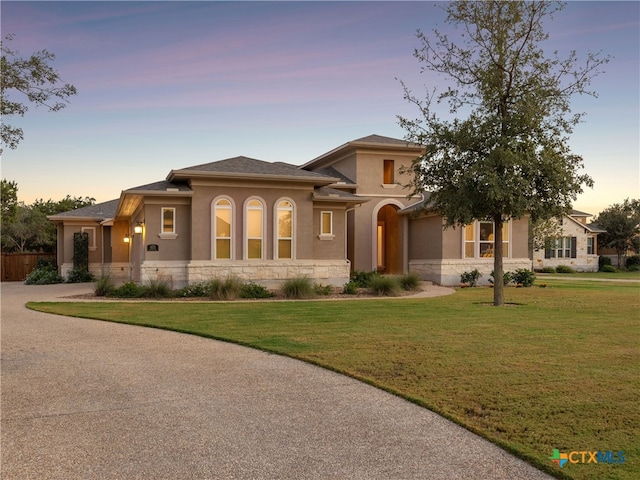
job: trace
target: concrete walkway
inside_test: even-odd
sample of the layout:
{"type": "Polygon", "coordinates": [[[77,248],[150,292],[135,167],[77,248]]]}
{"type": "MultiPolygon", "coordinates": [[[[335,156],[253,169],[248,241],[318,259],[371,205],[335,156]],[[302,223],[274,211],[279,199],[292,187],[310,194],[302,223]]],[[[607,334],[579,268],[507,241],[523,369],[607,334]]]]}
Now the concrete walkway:
{"type": "Polygon", "coordinates": [[[551,479],[546,475],[478,437],[427,410],[355,380],[295,360],[213,340],[159,330],[44,314],[27,310],[23,304],[29,300],[47,300],[91,290],[87,285],[24,286],[19,283],[2,283],[1,394],[1,475],[2,480],[55,479],[386,479],[551,479]]]}

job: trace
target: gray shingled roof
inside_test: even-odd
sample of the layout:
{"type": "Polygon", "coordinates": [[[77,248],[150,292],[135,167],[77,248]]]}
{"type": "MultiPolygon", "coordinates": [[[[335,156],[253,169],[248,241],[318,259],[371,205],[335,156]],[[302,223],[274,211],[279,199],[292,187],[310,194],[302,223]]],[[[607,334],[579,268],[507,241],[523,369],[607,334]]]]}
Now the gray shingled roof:
{"type": "Polygon", "coordinates": [[[360,203],[364,203],[370,200],[369,198],[356,195],[340,190],[328,187],[319,187],[314,190],[313,195],[314,200],[338,200],[343,201],[360,203]]]}
{"type": "Polygon", "coordinates": [[[115,199],[109,201],[96,204],[52,215],[47,217],[51,220],[73,218],[81,219],[80,218],[92,219],[99,221],[114,217],[120,199],[115,199]]]}
{"type": "Polygon", "coordinates": [[[570,215],[574,216],[587,217],[592,216],[592,214],[583,212],[573,209],[570,215]]]}
{"type": "Polygon", "coordinates": [[[305,179],[332,180],[325,175],[300,169],[296,166],[280,162],[270,162],[241,156],[189,167],[172,171],[167,178],[171,179],[177,176],[186,177],[191,173],[209,173],[223,175],[253,176],[294,177],[305,179]]]}
{"type": "Polygon", "coordinates": [[[342,182],[346,184],[355,185],[355,182],[337,170],[333,167],[326,167],[318,170],[315,172],[332,177],[338,178],[340,182],[342,182]]]}
{"type": "Polygon", "coordinates": [[[360,143],[383,144],[393,145],[412,146],[419,146],[405,140],[373,134],[368,136],[367,136],[354,140],[348,143],[360,143]]]}
{"type": "Polygon", "coordinates": [[[163,191],[167,191],[167,189],[177,189],[180,191],[189,192],[193,190],[185,183],[173,182],[163,180],[158,182],[130,188],[125,190],[126,192],[147,191],[155,191],[159,192],[163,191]]]}

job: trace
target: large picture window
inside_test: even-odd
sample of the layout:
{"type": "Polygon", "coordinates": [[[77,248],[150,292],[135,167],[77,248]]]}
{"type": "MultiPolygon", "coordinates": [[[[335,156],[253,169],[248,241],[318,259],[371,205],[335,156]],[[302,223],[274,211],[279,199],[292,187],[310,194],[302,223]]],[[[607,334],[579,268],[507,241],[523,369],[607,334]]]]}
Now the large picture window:
{"type": "Polygon", "coordinates": [[[214,259],[232,259],[232,226],[233,210],[231,200],[224,198],[216,201],[214,207],[214,259]]]}
{"type": "Polygon", "coordinates": [[[577,254],[577,237],[557,237],[553,242],[552,247],[545,250],[545,258],[576,258],[577,254]]]}
{"type": "MultiPolygon", "coordinates": [[[[465,258],[490,258],[494,257],[494,245],[495,235],[493,222],[477,221],[472,224],[466,225],[464,229],[464,254],[465,258]]],[[[502,230],[502,237],[503,257],[509,257],[509,222],[504,222],[502,230]]]]}
{"type": "Polygon", "coordinates": [[[246,205],[246,251],[245,255],[247,259],[263,259],[263,243],[264,229],[263,225],[264,221],[264,207],[262,202],[257,199],[250,199],[246,205]]]}
{"type": "Polygon", "coordinates": [[[276,243],[277,248],[276,255],[277,259],[293,259],[293,203],[287,200],[282,200],[277,203],[276,212],[276,236],[277,234],[276,243]]]}

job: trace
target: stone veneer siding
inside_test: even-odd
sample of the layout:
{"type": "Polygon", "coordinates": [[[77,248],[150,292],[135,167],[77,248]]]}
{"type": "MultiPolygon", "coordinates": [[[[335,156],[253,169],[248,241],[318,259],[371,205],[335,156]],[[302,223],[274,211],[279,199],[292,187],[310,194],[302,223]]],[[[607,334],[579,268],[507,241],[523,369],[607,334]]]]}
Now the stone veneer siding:
{"type": "MultiPolygon", "coordinates": [[[[478,282],[479,285],[487,285],[491,283],[489,281],[490,275],[494,268],[493,258],[487,258],[485,259],[466,259],[462,260],[456,259],[444,260],[436,259],[432,260],[426,259],[411,260],[409,263],[409,271],[418,275],[424,280],[428,280],[440,285],[449,286],[460,285],[460,277],[462,273],[478,269],[482,276],[478,282]]],[[[518,269],[532,269],[532,262],[529,258],[511,259],[504,258],[503,261],[503,268],[505,272],[513,272],[518,269]]]]}
{"type": "MultiPolygon", "coordinates": [[[[112,281],[117,284],[127,282],[130,276],[129,269],[130,267],[128,263],[124,262],[117,263],[108,263],[104,264],[98,263],[89,263],[89,271],[96,279],[105,276],[109,276],[112,281]]],[[[63,278],[67,278],[69,272],[73,270],[73,263],[64,263],[60,268],[60,274],[63,278]]]]}
{"type": "Polygon", "coordinates": [[[306,277],[318,283],[340,286],[349,281],[350,273],[350,262],[346,260],[308,260],[286,261],[260,260],[258,261],[236,261],[213,263],[209,261],[145,261],[141,266],[141,284],[156,279],[168,281],[172,288],[181,288],[189,284],[199,283],[218,278],[223,279],[233,275],[245,281],[258,283],[268,287],[274,287],[291,278],[306,277]]]}

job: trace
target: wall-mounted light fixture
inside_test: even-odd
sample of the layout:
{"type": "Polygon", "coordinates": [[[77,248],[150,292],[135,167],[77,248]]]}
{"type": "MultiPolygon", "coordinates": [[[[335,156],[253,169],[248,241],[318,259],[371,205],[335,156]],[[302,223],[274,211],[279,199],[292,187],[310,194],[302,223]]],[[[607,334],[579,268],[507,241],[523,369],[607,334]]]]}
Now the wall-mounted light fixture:
{"type": "Polygon", "coordinates": [[[123,239],[124,243],[130,243],[131,239],[131,236],[129,235],[125,235],[123,239]]]}
{"type": "Polygon", "coordinates": [[[143,231],[144,221],[139,221],[135,227],[134,228],[134,233],[137,234],[141,234],[143,231]]]}

